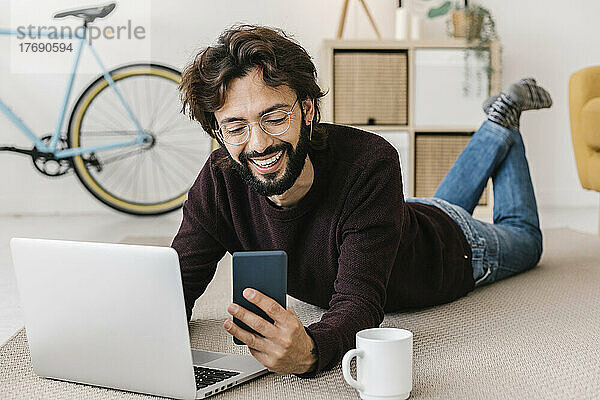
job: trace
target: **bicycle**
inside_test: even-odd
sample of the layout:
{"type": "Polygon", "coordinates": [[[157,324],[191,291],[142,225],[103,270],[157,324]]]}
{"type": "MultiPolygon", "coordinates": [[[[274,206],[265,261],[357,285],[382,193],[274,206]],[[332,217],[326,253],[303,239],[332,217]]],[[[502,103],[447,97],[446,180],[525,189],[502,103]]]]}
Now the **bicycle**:
{"type": "MultiPolygon", "coordinates": [[[[84,19],[79,34],[61,33],[60,39],[78,39],[75,57],[54,133],[40,138],[0,99],[0,109],[35,145],[30,149],[0,145],[0,151],[8,151],[31,156],[36,169],[47,177],[58,177],[73,171],[85,188],[97,199],[115,210],[136,215],[156,215],[173,211],[181,207],[198,172],[215,146],[211,138],[180,112],[178,87],[181,80],[181,72],[167,65],[155,63],[131,63],[107,71],[91,43],[86,40],[88,25],[100,18],[106,18],[115,8],[116,2],[102,6],[55,13],[54,18],[75,17],[84,19]],[[61,131],[84,44],[89,48],[102,72],[80,95],[70,113],[66,137],[61,131]]],[[[16,30],[0,29],[0,35],[18,35],[16,30]]]]}

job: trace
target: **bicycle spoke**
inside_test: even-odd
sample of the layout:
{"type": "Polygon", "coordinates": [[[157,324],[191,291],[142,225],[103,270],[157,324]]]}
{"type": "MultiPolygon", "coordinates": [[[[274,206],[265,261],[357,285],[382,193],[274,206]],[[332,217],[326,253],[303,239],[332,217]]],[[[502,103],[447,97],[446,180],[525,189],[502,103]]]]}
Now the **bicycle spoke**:
{"type": "MultiPolygon", "coordinates": [[[[176,167],[174,168],[172,167],[168,169],[173,172],[173,175],[178,176],[182,181],[184,185],[190,184],[192,183],[187,182],[187,177],[183,176],[181,173],[180,169],[176,167]]],[[[168,160],[173,160],[170,158],[166,158],[163,160],[165,164],[174,165],[168,160]]],[[[175,158],[179,163],[183,165],[186,169],[187,171],[187,166],[182,163],[181,159],[177,158],[175,158]]]]}
{"type": "Polygon", "coordinates": [[[84,120],[83,123],[87,126],[91,128],[93,125],[95,129],[104,129],[108,128],[112,130],[118,130],[122,124],[115,120],[111,112],[106,112],[92,111],[91,116],[85,118],[90,118],[90,120],[84,120]],[[104,116],[104,120],[100,120],[98,116],[100,114],[104,116]]]}
{"type": "Polygon", "coordinates": [[[99,100],[102,100],[95,105],[98,107],[104,105],[105,107],[111,109],[101,115],[109,118],[114,117],[120,117],[118,123],[119,125],[123,125],[121,121],[128,121],[129,119],[126,113],[126,111],[121,103],[119,98],[112,87],[107,87],[108,92],[104,97],[99,100]]]}
{"type": "Polygon", "coordinates": [[[160,125],[156,125],[155,131],[162,131],[167,130],[172,127],[176,126],[178,121],[183,120],[181,119],[187,120],[179,111],[179,102],[177,97],[169,102],[166,109],[161,109],[160,113],[168,116],[172,115],[169,120],[160,125]],[[171,110],[174,104],[176,109],[171,110]],[[167,126],[167,128],[164,127],[167,126]]]}
{"type": "MultiPolygon", "coordinates": [[[[139,159],[132,156],[131,161],[129,168],[125,169],[126,172],[125,177],[121,182],[125,183],[125,188],[129,188],[131,189],[133,185],[131,183],[127,184],[128,182],[126,178],[133,175],[135,171],[135,165],[139,163],[139,159]]],[[[139,157],[139,155],[141,151],[141,148],[138,152],[137,156],[139,157]]]]}
{"type": "Polygon", "coordinates": [[[109,164],[115,161],[118,161],[124,159],[142,150],[140,149],[134,149],[136,150],[129,151],[123,154],[112,157],[107,159],[103,159],[102,162],[103,165],[109,164]]]}
{"type": "MultiPolygon", "coordinates": [[[[206,135],[207,139],[208,138],[210,137],[200,128],[196,127],[188,127],[184,128],[179,128],[168,131],[169,136],[173,135],[176,132],[180,132],[180,134],[185,134],[186,132],[195,131],[202,134],[206,135]]],[[[165,130],[161,130],[159,131],[155,131],[156,135],[158,136],[166,132],[168,132],[165,130]]]]}
{"type": "Polygon", "coordinates": [[[143,202],[147,201],[151,196],[150,192],[147,188],[147,181],[150,170],[147,167],[148,152],[143,152],[142,159],[140,165],[139,177],[141,189],[140,197],[140,201],[143,202]]]}
{"type": "MultiPolygon", "coordinates": [[[[189,188],[193,182],[189,182],[189,176],[184,176],[180,171],[189,171],[194,172],[192,176],[197,176],[197,172],[201,169],[193,163],[191,164],[181,159],[177,159],[177,163],[181,165],[184,169],[178,168],[177,164],[175,167],[170,169],[181,179],[181,181],[186,190],[189,188]]],[[[165,158],[165,163],[167,163],[167,160],[172,160],[172,158],[169,157],[165,158]]],[[[169,162],[169,165],[173,165],[173,164],[169,162]]]]}
{"type": "Polygon", "coordinates": [[[197,157],[189,157],[191,156],[185,157],[182,156],[178,153],[164,148],[163,154],[169,158],[174,158],[188,171],[194,171],[196,172],[200,170],[202,166],[202,161],[197,157]]]}
{"type": "Polygon", "coordinates": [[[132,99],[130,95],[129,96],[130,91],[129,87],[131,86],[126,79],[114,84],[120,94],[120,96],[116,92],[114,88],[111,88],[112,96],[114,99],[113,104],[114,102],[115,107],[119,110],[119,114],[123,116],[126,121],[133,126],[135,125],[130,116],[127,110],[128,108],[131,113],[135,115],[134,107],[132,107],[132,99]],[[122,104],[120,97],[121,97],[122,97],[127,107],[122,104]]]}
{"type": "Polygon", "coordinates": [[[190,154],[199,154],[198,150],[191,148],[188,147],[187,142],[182,146],[175,146],[167,143],[161,142],[160,141],[159,145],[162,146],[172,149],[183,154],[189,153],[190,154]]]}
{"type": "MultiPolygon", "coordinates": [[[[162,105],[159,102],[158,107],[156,105],[152,110],[152,118],[149,127],[150,130],[154,130],[154,127],[156,119],[159,115],[158,113],[158,109],[160,109],[162,105]]],[[[158,93],[156,95],[156,99],[164,99],[163,92],[164,87],[160,87],[157,89],[158,93]]]]}
{"type": "MultiPolygon", "coordinates": [[[[111,179],[115,174],[116,172],[121,171],[123,171],[118,169],[114,168],[107,172],[103,172],[101,176],[101,179],[100,178],[99,176],[96,176],[97,180],[101,180],[105,186],[108,188],[112,188],[113,187],[111,179]]],[[[119,182],[118,179],[117,182],[119,182]]]]}
{"type": "MultiPolygon", "coordinates": [[[[125,102],[127,103],[131,111],[136,118],[141,127],[145,126],[145,120],[144,116],[141,111],[140,104],[141,102],[137,99],[140,99],[139,89],[138,81],[139,80],[135,80],[130,82],[128,86],[132,89],[130,90],[125,90],[126,93],[130,93],[129,100],[125,102]]],[[[126,83],[127,81],[123,82],[126,83]]]]}
{"type": "Polygon", "coordinates": [[[198,144],[202,143],[208,147],[210,147],[212,140],[206,136],[195,134],[191,138],[188,132],[187,140],[185,137],[181,137],[177,135],[172,135],[164,136],[162,139],[158,140],[159,143],[182,144],[188,147],[192,146],[194,143],[198,144]]]}
{"type": "Polygon", "coordinates": [[[146,166],[147,162],[148,155],[147,152],[143,153],[143,160],[142,162],[144,174],[142,175],[140,171],[141,187],[141,195],[143,196],[141,201],[144,202],[148,200],[146,199],[150,199],[150,194],[151,186],[147,187],[146,181],[150,171],[149,170],[146,166]]]}
{"type": "MultiPolygon", "coordinates": [[[[114,186],[111,184],[109,185],[110,181],[111,183],[111,179],[115,174],[115,172],[119,172],[122,173],[123,169],[116,168],[112,168],[107,171],[109,172],[103,172],[101,176],[102,180],[107,187],[107,188],[111,188],[114,186]]],[[[117,178],[117,183],[120,182],[119,178],[118,180],[117,178]]],[[[104,171],[108,170],[105,167],[104,171]]]]}
{"type": "MultiPolygon", "coordinates": [[[[161,196],[161,188],[156,178],[156,169],[157,167],[155,162],[153,162],[151,163],[152,167],[152,175],[154,183],[154,188],[158,193],[159,198],[163,198],[161,196]]],[[[150,156],[154,161],[153,151],[150,152],[150,156]]]]}
{"type": "Polygon", "coordinates": [[[152,130],[156,130],[156,118],[161,117],[163,114],[163,110],[167,107],[174,102],[178,102],[177,96],[175,96],[175,99],[171,99],[172,96],[169,96],[169,92],[168,92],[163,95],[161,90],[161,94],[163,101],[159,106],[155,112],[155,118],[151,128],[152,130]]]}
{"type": "Polygon", "coordinates": [[[137,178],[133,180],[132,184],[129,186],[133,189],[132,197],[136,199],[136,192],[138,193],[140,192],[136,189],[139,187],[141,179],[141,175],[143,160],[142,162],[143,157],[141,153],[138,157],[138,159],[135,164],[134,167],[137,173],[136,174],[132,173],[132,180],[135,174],[137,178]]]}
{"type": "Polygon", "coordinates": [[[88,134],[93,136],[89,136],[85,139],[90,139],[99,136],[119,136],[130,135],[135,136],[139,133],[136,131],[124,131],[126,130],[118,131],[91,131],[87,130],[81,133],[88,135],[88,134]]]}
{"type": "Polygon", "coordinates": [[[157,129],[157,131],[164,132],[168,132],[170,131],[180,123],[181,123],[181,117],[182,116],[178,115],[176,116],[170,120],[168,124],[164,124],[166,125],[166,127],[161,129],[157,129]]]}
{"type": "Polygon", "coordinates": [[[133,85],[134,86],[133,91],[133,92],[137,94],[133,96],[132,103],[132,109],[134,109],[134,115],[138,116],[138,121],[142,127],[143,125],[144,127],[144,115],[142,115],[142,110],[140,104],[141,102],[137,100],[139,99],[143,99],[143,97],[140,97],[139,85],[140,81],[135,81],[133,85]]]}
{"type": "MultiPolygon", "coordinates": [[[[160,157],[157,157],[156,153],[152,153],[153,157],[157,162],[157,166],[163,171],[165,176],[167,175],[161,160],[160,157]]],[[[168,178],[166,181],[167,186],[170,188],[170,184],[171,182],[168,178]]]]}
{"type": "MultiPolygon", "coordinates": [[[[125,179],[121,176],[125,175],[126,176],[131,170],[131,168],[135,162],[133,158],[131,158],[127,160],[129,162],[126,168],[124,168],[118,169],[119,173],[119,179],[116,180],[116,186],[112,187],[111,188],[111,192],[117,193],[121,194],[122,192],[121,191],[122,187],[127,187],[125,179]]],[[[112,168],[115,172],[117,169],[112,168]]]]}
{"type": "Polygon", "coordinates": [[[88,120],[84,120],[83,123],[90,130],[118,130],[121,125],[111,117],[105,118],[102,122],[97,115],[101,113],[96,112],[85,118],[89,118],[88,120]]]}
{"type": "Polygon", "coordinates": [[[151,118],[152,116],[151,110],[153,110],[152,104],[153,94],[152,96],[152,91],[149,84],[149,79],[145,79],[144,81],[145,85],[146,108],[150,113],[151,118]]]}
{"type": "MultiPolygon", "coordinates": [[[[194,162],[199,158],[197,152],[192,156],[187,154],[183,154],[171,148],[166,147],[164,150],[169,151],[176,153],[177,153],[178,157],[174,157],[183,164],[184,160],[192,162],[191,166],[191,170],[197,169],[198,168],[199,169],[197,164],[194,162]]],[[[188,166],[190,166],[189,163],[188,166]]]]}

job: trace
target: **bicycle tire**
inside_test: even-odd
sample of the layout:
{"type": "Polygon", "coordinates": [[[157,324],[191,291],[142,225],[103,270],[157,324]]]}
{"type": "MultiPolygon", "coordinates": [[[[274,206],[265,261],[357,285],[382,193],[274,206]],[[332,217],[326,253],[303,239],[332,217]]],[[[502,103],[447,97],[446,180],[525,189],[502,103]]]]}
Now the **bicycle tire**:
{"type": "MultiPolygon", "coordinates": [[[[185,185],[180,183],[174,194],[154,199],[142,201],[131,198],[115,187],[110,187],[106,182],[102,182],[102,176],[96,166],[89,162],[91,154],[73,155],[72,162],[75,173],[85,189],[101,202],[115,210],[129,214],[142,216],[158,215],[170,212],[180,208],[187,198],[187,194],[200,168],[214,147],[213,140],[196,125],[194,133],[189,135],[188,143],[194,135],[202,136],[198,151],[198,163],[185,164],[185,168],[172,169],[179,174],[186,174],[185,178],[190,181],[185,185]]],[[[85,121],[102,116],[108,118],[111,113],[94,111],[93,104],[102,102],[111,105],[113,111],[118,114],[119,106],[125,113],[125,108],[116,101],[111,102],[106,100],[112,90],[104,76],[100,76],[87,87],[77,101],[70,116],[67,137],[70,148],[79,148],[85,140],[98,139],[101,135],[96,135],[97,131],[89,134],[81,128],[85,121]]],[[[116,85],[123,89],[125,84],[139,86],[140,78],[145,77],[172,86],[180,84],[182,74],[175,69],[164,65],[149,63],[147,64],[130,64],[114,69],[109,72],[116,85]]],[[[180,154],[172,159],[183,163],[183,157],[195,154],[195,148],[188,152],[185,144],[180,147],[180,154]]],[[[148,124],[141,120],[141,111],[127,102],[145,131],[148,124]]],[[[168,146],[157,138],[161,135],[156,133],[156,144],[151,148],[158,149],[161,145],[168,146]]],[[[142,145],[137,145],[137,156],[140,157],[142,153],[152,149],[144,149],[142,145]]],[[[125,135],[125,131],[115,130],[107,130],[104,134],[112,132],[112,135],[125,135]]],[[[94,158],[100,165],[97,155],[110,153],[109,150],[93,153],[94,158]]],[[[121,173],[127,173],[128,168],[124,165],[120,167],[121,173]]],[[[164,149],[174,152],[174,146],[164,149]]],[[[152,165],[152,173],[155,174],[156,165],[152,165]]],[[[154,114],[161,114],[158,109],[154,114]]],[[[153,194],[146,190],[148,196],[153,194]]],[[[113,160],[119,157],[113,155],[113,160]]],[[[156,155],[152,154],[153,161],[156,155]]],[[[119,171],[114,168],[110,171],[119,171]]],[[[142,170],[140,165],[137,169],[142,170]]]]}

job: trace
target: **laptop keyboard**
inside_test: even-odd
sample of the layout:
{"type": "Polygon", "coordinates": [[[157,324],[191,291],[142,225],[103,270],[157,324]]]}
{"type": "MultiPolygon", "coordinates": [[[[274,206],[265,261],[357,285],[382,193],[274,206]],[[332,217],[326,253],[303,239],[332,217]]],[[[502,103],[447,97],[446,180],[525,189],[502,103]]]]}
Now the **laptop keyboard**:
{"type": "Polygon", "coordinates": [[[224,380],[229,378],[241,374],[239,372],[209,368],[204,367],[194,366],[194,370],[197,389],[201,389],[209,386],[213,384],[224,380]]]}

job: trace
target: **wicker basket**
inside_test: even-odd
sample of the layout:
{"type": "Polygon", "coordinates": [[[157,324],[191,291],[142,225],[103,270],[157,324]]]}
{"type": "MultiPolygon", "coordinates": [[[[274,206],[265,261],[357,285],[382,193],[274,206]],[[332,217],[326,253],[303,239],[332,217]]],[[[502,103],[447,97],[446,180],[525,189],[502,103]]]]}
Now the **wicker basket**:
{"type": "MultiPolygon", "coordinates": [[[[417,133],[415,139],[416,146],[415,153],[415,197],[431,197],[464,148],[465,148],[470,138],[469,134],[460,135],[444,133],[440,134],[421,134],[417,133]]],[[[478,205],[487,205],[489,197],[489,189],[490,185],[489,181],[479,201],[478,205]]]]}
{"type": "Polygon", "coordinates": [[[358,125],[407,125],[408,121],[407,114],[408,79],[407,58],[407,51],[385,51],[371,50],[367,51],[353,50],[349,51],[337,50],[334,55],[334,122],[339,124],[358,125]]]}
{"type": "Polygon", "coordinates": [[[452,21],[454,29],[453,33],[454,37],[474,39],[480,37],[483,21],[483,15],[476,15],[474,11],[465,12],[464,10],[457,10],[452,13],[452,21]]]}

